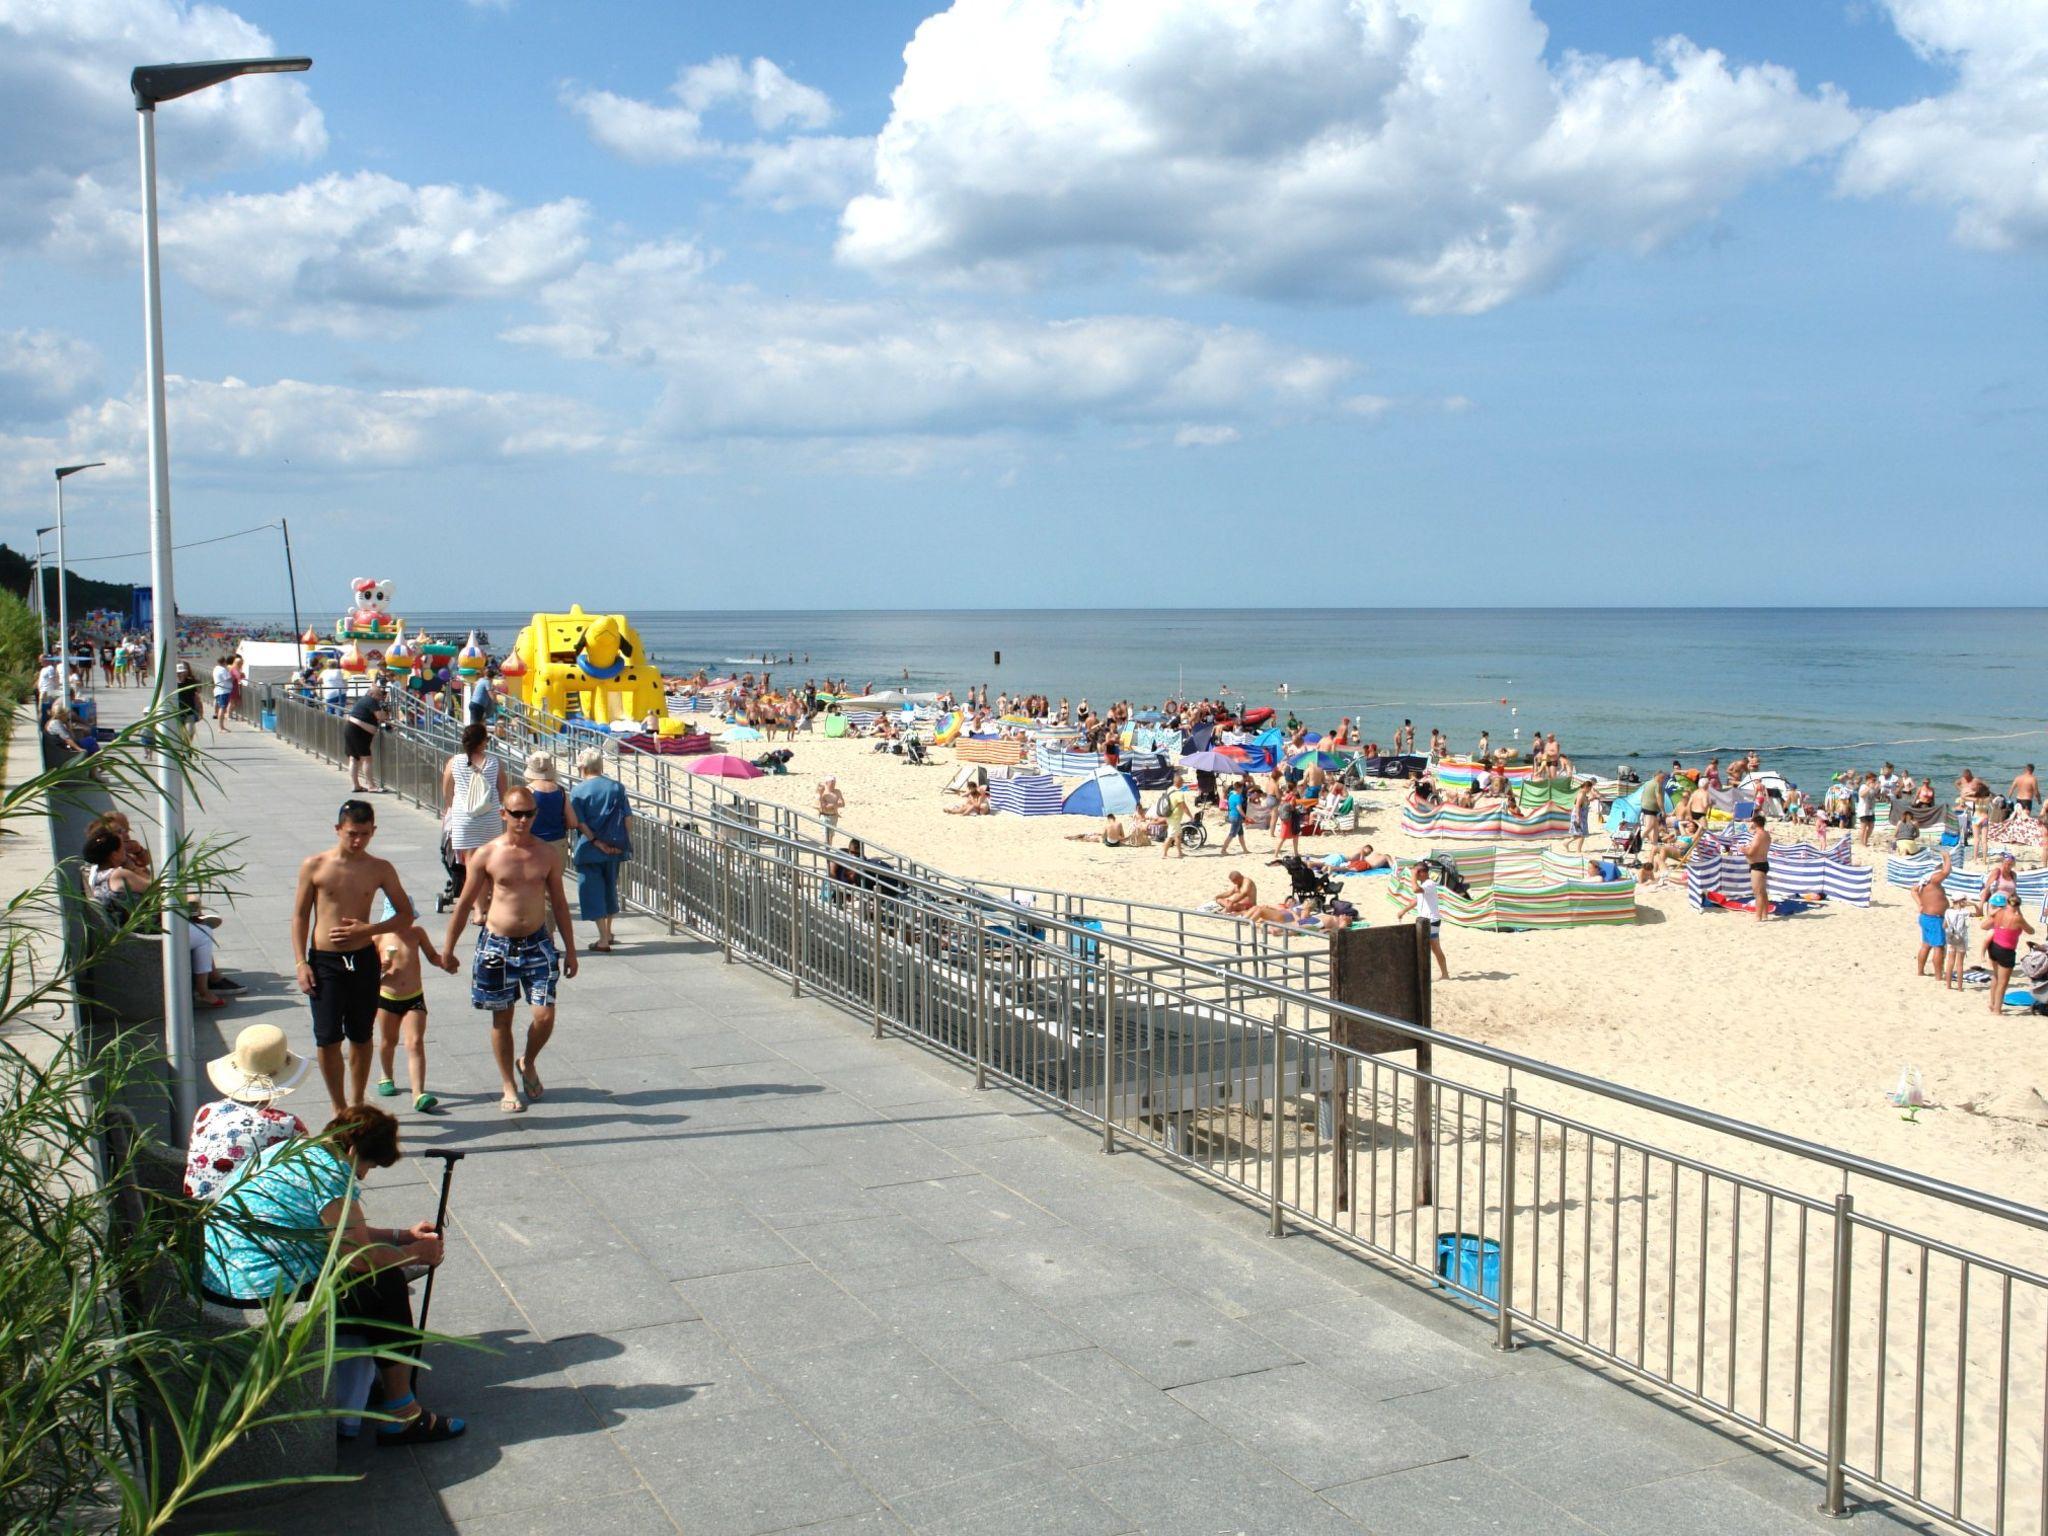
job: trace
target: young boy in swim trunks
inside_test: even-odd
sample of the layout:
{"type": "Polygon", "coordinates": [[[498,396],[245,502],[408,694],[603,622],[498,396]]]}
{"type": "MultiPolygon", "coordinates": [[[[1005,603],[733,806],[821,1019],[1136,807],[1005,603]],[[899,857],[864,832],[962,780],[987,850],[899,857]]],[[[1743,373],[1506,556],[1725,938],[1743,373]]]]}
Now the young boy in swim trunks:
{"type": "Polygon", "coordinates": [[[449,972],[457,968],[454,962],[437,951],[422,928],[417,923],[383,935],[376,941],[380,960],[379,1005],[377,1013],[379,1077],[376,1087],[379,1096],[395,1096],[394,1061],[396,1046],[403,1035],[415,1110],[426,1114],[438,1108],[438,1100],[426,1087],[426,1055],[424,1041],[427,1018],[420,959],[449,972]]]}
{"type": "Polygon", "coordinates": [[[1982,908],[1975,902],[1958,900],[1952,904],[1942,918],[1945,947],[1941,972],[1948,990],[1964,991],[1962,976],[1966,967],[1973,916],[1982,916],[1982,908]]]}

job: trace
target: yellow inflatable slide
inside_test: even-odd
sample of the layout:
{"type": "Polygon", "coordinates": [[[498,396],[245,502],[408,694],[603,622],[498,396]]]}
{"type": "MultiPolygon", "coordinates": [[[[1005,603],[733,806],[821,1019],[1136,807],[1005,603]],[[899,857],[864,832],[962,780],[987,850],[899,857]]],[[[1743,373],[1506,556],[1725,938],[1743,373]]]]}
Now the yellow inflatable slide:
{"type": "Polygon", "coordinates": [[[544,710],[565,718],[580,717],[598,724],[640,720],[650,711],[660,714],[665,707],[661,675],[648,658],[629,620],[621,614],[590,615],[574,604],[567,613],[537,613],[519,635],[502,671],[509,685],[530,708],[544,710]]]}

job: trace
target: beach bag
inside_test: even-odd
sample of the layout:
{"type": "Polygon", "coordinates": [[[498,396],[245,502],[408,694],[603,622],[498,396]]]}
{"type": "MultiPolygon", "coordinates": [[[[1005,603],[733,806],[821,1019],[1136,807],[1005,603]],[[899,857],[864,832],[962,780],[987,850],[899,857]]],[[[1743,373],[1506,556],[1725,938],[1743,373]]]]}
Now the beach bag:
{"type": "Polygon", "coordinates": [[[2038,944],[2030,944],[2026,954],[2019,959],[2014,969],[2015,975],[2031,982],[2038,982],[2048,977],[2048,948],[2038,944]]]}
{"type": "MultiPolygon", "coordinates": [[[[480,771],[470,766],[458,790],[455,805],[457,813],[466,817],[476,817],[486,811],[491,805],[492,787],[488,769],[480,771]]],[[[467,759],[461,759],[462,764],[467,766],[467,759]]]]}
{"type": "Polygon", "coordinates": [[[1923,1075],[1916,1066],[1907,1065],[1902,1067],[1895,1089],[1889,1096],[1890,1102],[1899,1108],[1912,1108],[1925,1106],[1927,1102],[1923,1075]]]}

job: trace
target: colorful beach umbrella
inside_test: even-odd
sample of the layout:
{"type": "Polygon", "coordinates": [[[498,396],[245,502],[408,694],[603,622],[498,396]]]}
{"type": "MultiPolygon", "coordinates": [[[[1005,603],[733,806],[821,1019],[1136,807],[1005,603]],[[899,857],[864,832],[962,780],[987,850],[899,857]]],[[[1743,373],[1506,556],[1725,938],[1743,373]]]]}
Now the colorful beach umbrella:
{"type": "Polygon", "coordinates": [[[686,771],[702,776],[735,779],[749,779],[763,776],[763,771],[741,757],[725,754],[714,754],[691,760],[685,764],[686,771]]]}
{"type": "Polygon", "coordinates": [[[1245,770],[1241,754],[1234,756],[1220,750],[1213,749],[1184,755],[1179,758],[1180,766],[1197,770],[1221,773],[1236,773],[1245,770]]]}
{"type": "Polygon", "coordinates": [[[1344,758],[1336,753],[1314,749],[1310,749],[1296,753],[1289,758],[1290,766],[1301,768],[1312,766],[1318,766],[1326,770],[1340,769],[1344,764],[1344,758]]]}
{"type": "Polygon", "coordinates": [[[723,735],[721,739],[727,741],[753,741],[763,739],[763,734],[759,729],[743,725],[730,728],[723,735]]]}

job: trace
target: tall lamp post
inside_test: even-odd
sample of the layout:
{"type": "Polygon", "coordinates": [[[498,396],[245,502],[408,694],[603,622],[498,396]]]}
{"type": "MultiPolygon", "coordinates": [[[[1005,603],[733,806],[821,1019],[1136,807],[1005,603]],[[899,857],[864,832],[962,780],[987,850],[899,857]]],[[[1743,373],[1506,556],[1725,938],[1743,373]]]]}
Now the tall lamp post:
{"type": "Polygon", "coordinates": [[[59,467],[54,470],[57,493],[57,552],[59,583],[59,642],[63,655],[60,670],[61,698],[67,710],[71,702],[70,657],[71,643],[68,616],[68,567],[66,557],[64,504],[64,479],[92,467],[103,467],[105,460],[88,463],[59,467]]]}
{"type": "Polygon", "coordinates": [[[43,538],[55,529],[53,524],[36,530],[36,566],[34,599],[39,623],[41,655],[49,656],[47,612],[47,594],[44,576],[44,552],[42,544],[43,538]]]}
{"type": "MultiPolygon", "coordinates": [[[[143,219],[143,278],[145,317],[145,373],[149,398],[148,445],[154,668],[158,682],[153,708],[162,720],[166,689],[174,686],[177,643],[177,623],[173,579],[159,247],[155,131],[156,105],[244,75],[306,71],[311,58],[291,57],[145,65],[131,71],[131,90],[138,115],[143,219]]],[[[171,1142],[183,1146],[196,1108],[199,1069],[193,1025],[189,940],[185,912],[176,901],[167,904],[163,952],[166,1046],[173,1082],[176,1123],[171,1127],[171,1142]]],[[[165,880],[174,888],[182,860],[183,785],[175,758],[159,738],[153,757],[165,880]]]]}

